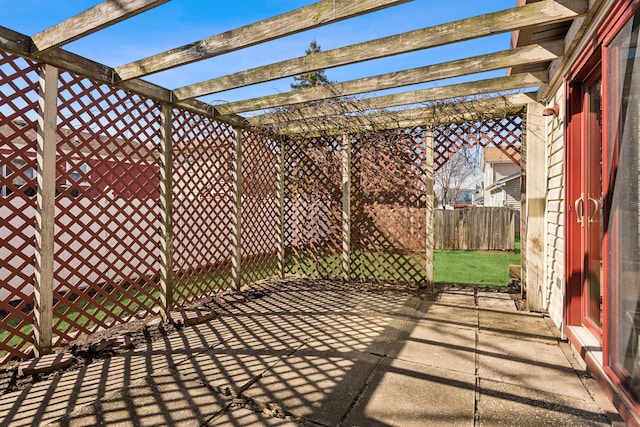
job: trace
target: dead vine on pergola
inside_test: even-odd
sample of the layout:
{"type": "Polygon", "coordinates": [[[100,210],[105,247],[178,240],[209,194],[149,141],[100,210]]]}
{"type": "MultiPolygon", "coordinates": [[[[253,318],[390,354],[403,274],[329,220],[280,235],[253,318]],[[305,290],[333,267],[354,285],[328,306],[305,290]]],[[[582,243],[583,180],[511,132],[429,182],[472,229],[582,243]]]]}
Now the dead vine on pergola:
{"type": "Polygon", "coordinates": [[[340,138],[349,135],[355,143],[364,147],[385,143],[392,145],[411,138],[416,144],[429,134],[434,135],[436,150],[434,167],[436,171],[457,153],[465,152],[465,147],[472,148],[478,146],[497,145],[514,161],[519,148],[521,129],[516,129],[512,126],[497,126],[499,130],[493,131],[488,127],[522,114],[525,107],[514,105],[509,99],[509,95],[498,95],[466,97],[414,104],[412,108],[382,108],[376,105],[376,98],[335,96],[339,91],[326,84],[321,90],[334,95],[323,100],[294,104],[268,110],[267,112],[249,119],[255,132],[277,140],[285,141],[288,146],[297,145],[302,141],[340,138]]]}
{"type": "MultiPolygon", "coordinates": [[[[376,133],[381,131],[412,128],[419,128],[426,131],[436,131],[442,124],[481,121],[489,119],[498,119],[519,113],[522,108],[515,107],[506,96],[484,96],[466,97],[413,104],[413,108],[382,108],[376,105],[376,98],[354,97],[333,97],[321,100],[295,104],[274,108],[250,119],[252,125],[258,133],[274,137],[285,137],[291,140],[310,137],[350,134],[376,133]]],[[[322,88],[329,93],[338,92],[331,89],[331,84],[322,88]]]]}

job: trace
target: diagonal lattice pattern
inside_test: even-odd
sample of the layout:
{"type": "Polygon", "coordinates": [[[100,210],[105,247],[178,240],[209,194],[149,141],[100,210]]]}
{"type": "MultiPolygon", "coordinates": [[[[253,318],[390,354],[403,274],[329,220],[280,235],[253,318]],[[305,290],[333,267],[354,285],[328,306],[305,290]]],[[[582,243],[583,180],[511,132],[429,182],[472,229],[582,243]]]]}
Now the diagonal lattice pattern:
{"type": "MultiPolygon", "coordinates": [[[[157,311],[161,245],[160,226],[160,108],[152,101],[63,71],[59,79],[57,146],[54,289],[54,335],[59,343],[73,339],[78,333],[88,333],[157,311]]],[[[424,280],[425,183],[424,132],[418,129],[352,137],[351,166],[351,278],[365,280],[417,282],[424,280]]],[[[235,131],[228,125],[179,109],[173,109],[173,211],[175,300],[181,304],[230,288],[234,229],[233,164],[235,131]]],[[[35,172],[38,63],[0,52],[0,190],[0,249],[3,261],[0,270],[0,355],[24,356],[32,339],[36,187],[35,172]]],[[[285,152],[284,227],[286,273],[314,277],[342,277],[342,142],[339,136],[288,142],[285,152]]],[[[244,132],[242,222],[242,285],[278,274],[280,146],[275,141],[244,132]]],[[[496,146],[517,163],[521,143],[522,117],[516,117],[443,125],[434,130],[436,143],[434,160],[436,170],[464,146],[496,146]]]]}
{"type": "Polygon", "coordinates": [[[253,133],[245,132],[243,138],[243,155],[242,178],[243,193],[242,204],[242,254],[241,273],[242,283],[247,284],[278,275],[279,216],[279,200],[277,190],[278,183],[279,153],[280,147],[276,141],[262,137],[253,133]]]}
{"type": "Polygon", "coordinates": [[[492,146],[498,147],[505,155],[515,163],[520,165],[520,160],[522,128],[522,116],[509,116],[504,118],[479,121],[472,121],[460,123],[441,124],[434,132],[434,170],[438,170],[463,147],[472,147],[479,146],[483,147],[492,146]]]}
{"type": "Polygon", "coordinates": [[[173,119],[173,189],[174,272],[176,301],[191,301],[228,288],[232,285],[231,278],[231,268],[233,221],[232,171],[233,165],[234,130],[229,126],[186,111],[174,110],[173,119]]]}
{"type": "Polygon", "coordinates": [[[34,264],[35,243],[36,175],[36,123],[39,64],[0,51],[0,161],[0,261],[0,336],[0,358],[7,353],[17,357],[23,357],[32,340],[34,264]]]}
{"type": "Polygon", "coordinates": [[[340,262],[342,222],[342,157],[341,138],[320,138],[290,142],[285,153],[286,176],[285,191],[285,217],[286,273],[314,277],[323,277],[328,278],[341,277],[341,266],[340,262]]]}
{"type": "Polygon", "coordinates": [[[422,282],[426,280],[425,259],[426,239],[426,215],[425,211],[426,193],[426,147],[424,141],[425,132],[419,129],[409,129],[400,131],[358,136],[352,145],[351,242],[351,275],[352,279],[410,282],[422,282]]]}
{"type": "Polygon", "coordinates": [[[160,246],[158,233],[159,167],[159,135],[158,108],[153,101],[65,72],[59,77],[58,142],[57,147],[54,290],[54,333],[65,341],[73,339],[78,332],[90,333],[101,327],[105,328],[131,319],[144,317],[158,304],[156,287],[160,246]]]}

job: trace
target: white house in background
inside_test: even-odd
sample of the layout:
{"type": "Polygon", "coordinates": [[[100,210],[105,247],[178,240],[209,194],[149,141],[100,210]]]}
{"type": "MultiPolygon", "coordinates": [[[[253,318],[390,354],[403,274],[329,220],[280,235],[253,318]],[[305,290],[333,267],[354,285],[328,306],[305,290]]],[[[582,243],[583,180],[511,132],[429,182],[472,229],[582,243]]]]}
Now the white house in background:
{"type": "MultiPolygon", "coordinates": [[[[475,204],[487,206],[508,206],[520,211],[521,189],[521,167],[505,154],[498,147],[485,147],[483,151],[483,156],[481,164],[481,169],[483,173],[483,189],[480,197],[475,204]]],[[[515,159],[519,160],[521,154],[516,154],[515,159]]]]}

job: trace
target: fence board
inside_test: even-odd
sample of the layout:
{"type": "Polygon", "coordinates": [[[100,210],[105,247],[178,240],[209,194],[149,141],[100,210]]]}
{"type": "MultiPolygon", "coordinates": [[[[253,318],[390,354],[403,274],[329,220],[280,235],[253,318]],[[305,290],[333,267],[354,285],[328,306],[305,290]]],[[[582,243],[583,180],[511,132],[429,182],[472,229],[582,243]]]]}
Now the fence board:
{"type": "Polygon", "coordinates": [[[437,210],[435,216],[435,249],[463,250],[504,250],[511,251],[515,250],[515,223],[518,212],[507,207],[476,207],[459,210],[437,210]]]}

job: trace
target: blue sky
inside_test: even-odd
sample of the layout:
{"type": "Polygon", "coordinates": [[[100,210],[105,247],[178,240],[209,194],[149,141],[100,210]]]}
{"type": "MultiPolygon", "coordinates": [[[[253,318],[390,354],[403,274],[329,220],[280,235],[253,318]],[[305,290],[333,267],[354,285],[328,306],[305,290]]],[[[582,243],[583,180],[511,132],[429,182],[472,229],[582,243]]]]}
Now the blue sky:
{"type": "MultiPolygon", "coordinates": [[[[145,79],[171,89],[250,68],[303,55],[311,40],[316,40],[324,51],[369,40],[401,33],[459,19],[509,8],[515,6],[515,0],[459,0],[453,1],[431,0],[416,0],[346,21],[315,29],[187,66],[145,77],[145,79]]],[[[240,0],[233,2],[209,0],[173,0],[156,8],[68,45],[65,49],[113,67],[126,63],[301,7],[314,3],[319,0],[240,0]]],[[[452,60],[509,48],[510,34],[503,34],[472,41],[326,70],[327,77],[333,81],[344,81],[452,60]]],[[[32,35],[101,2],[97,0],[0,0],[0,25],[28,35],[32,35]]],[[[292,79],[288,78],[203,97],[206,102],[232,101],[288,91],[292,79]]],[[[437,82],[376,93],[380,95],[424,87],[441,86],[449,83],[505,75],[503,70],[477,76],[437,82]]]]}

